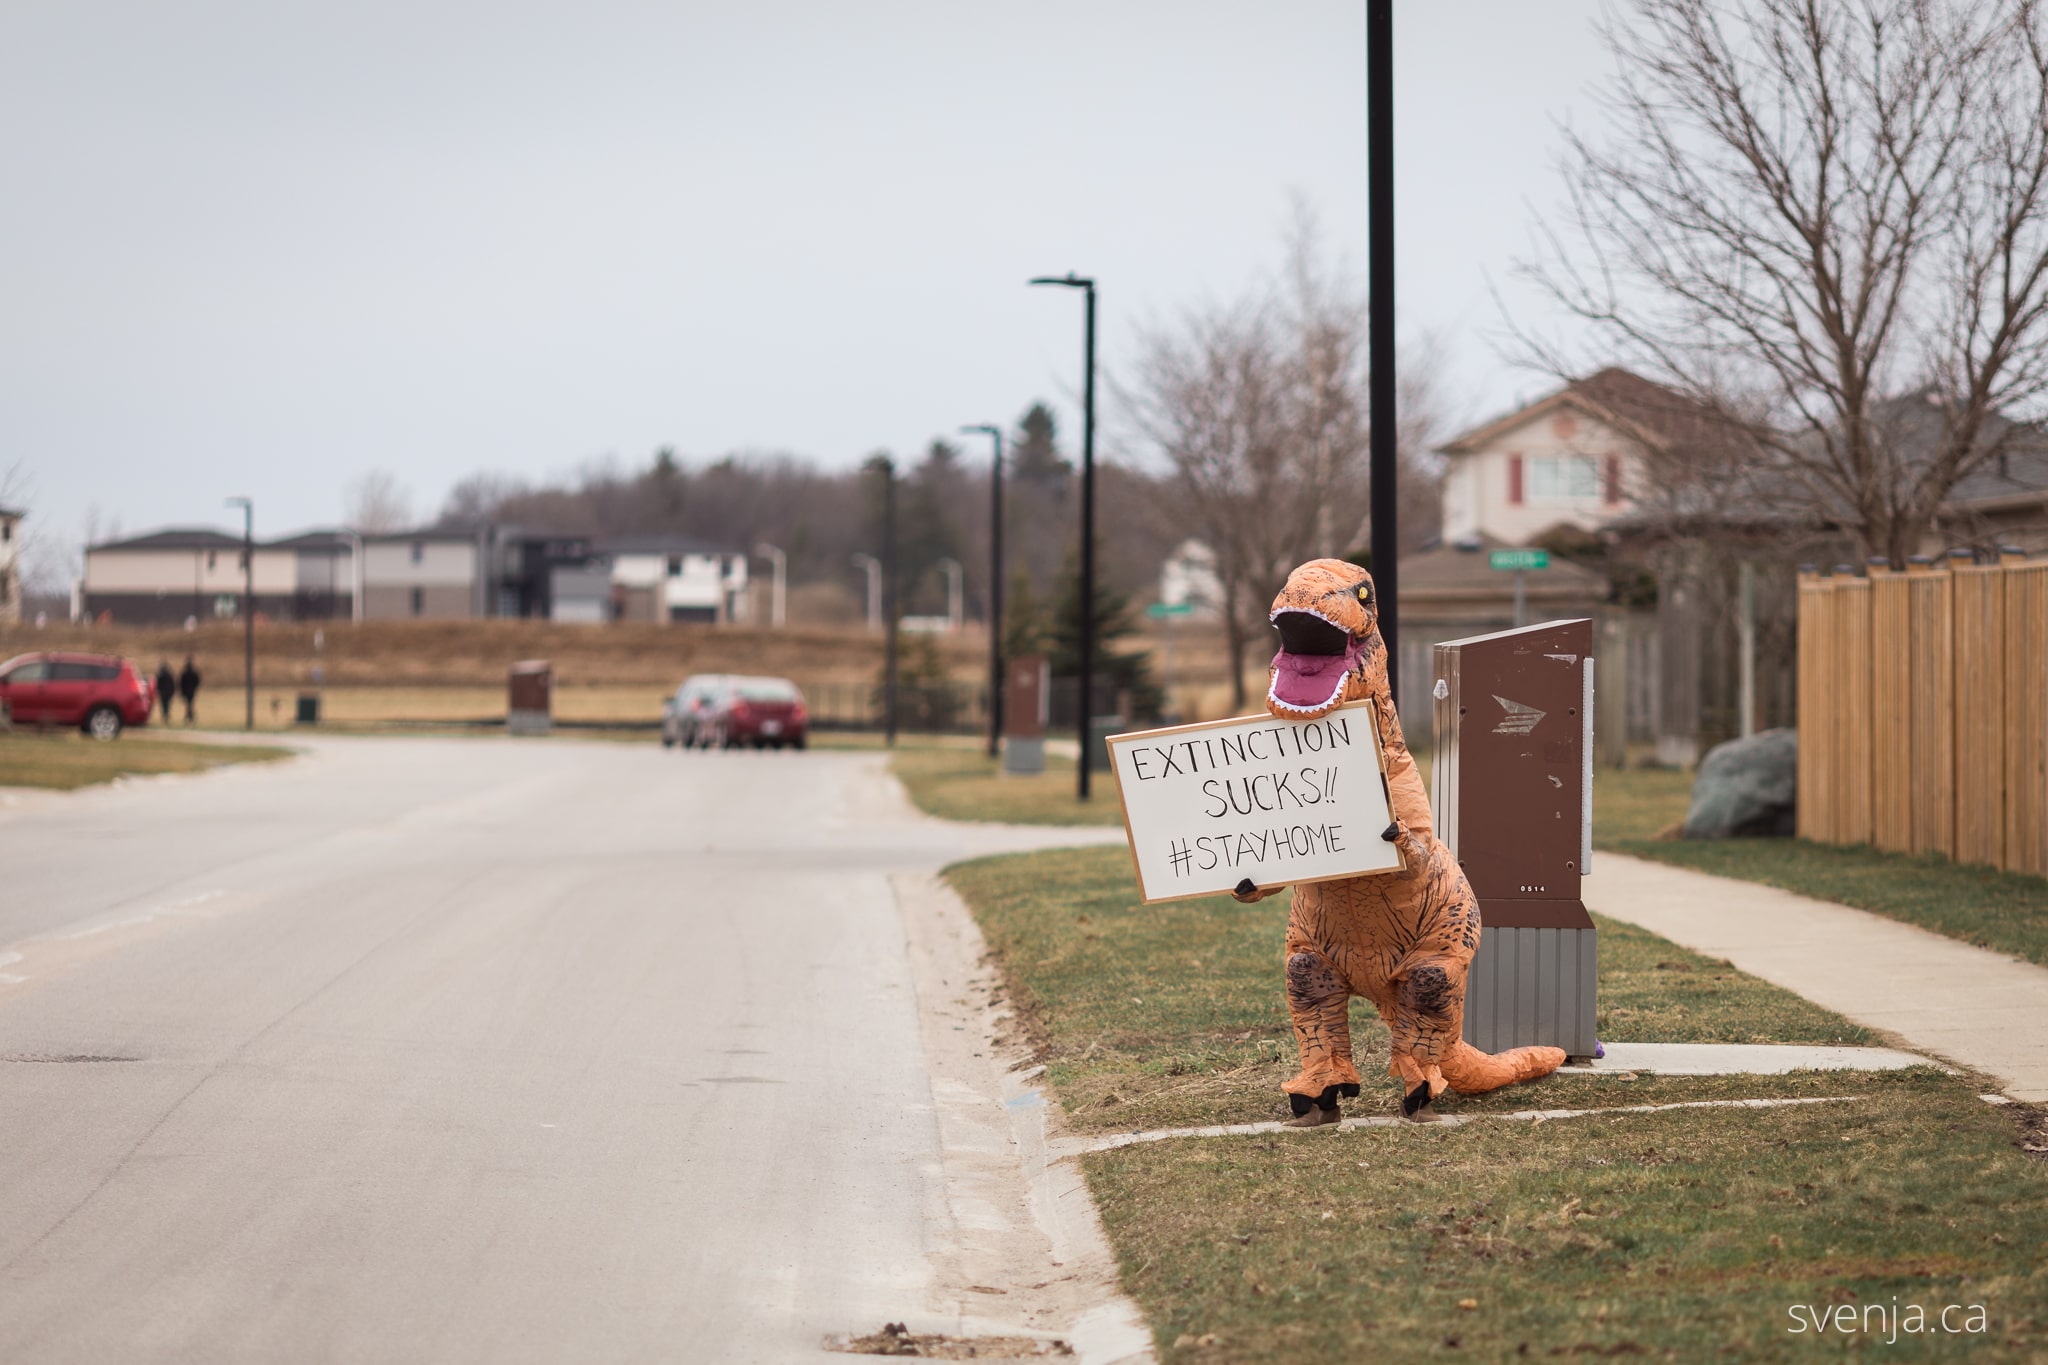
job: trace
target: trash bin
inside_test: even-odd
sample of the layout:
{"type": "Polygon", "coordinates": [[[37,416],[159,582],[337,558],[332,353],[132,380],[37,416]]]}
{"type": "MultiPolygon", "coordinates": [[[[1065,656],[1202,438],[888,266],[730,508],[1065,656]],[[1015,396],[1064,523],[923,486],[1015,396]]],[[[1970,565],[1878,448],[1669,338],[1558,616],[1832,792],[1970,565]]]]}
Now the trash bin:
{"type": "Polygon", "coordinates": [[[1050,689],[1048,663],[1042,655],[1029,655],[1011,659],[1006,663],[1002,772],[1014,775],[1041,774],[1045,769],[1044,742],[1050,689]]]}
{"type": "Polygon", "coordinates": [[[1490,1053],[1522,1045],[1555,1045],[1576,1059],[1594,1055],[1597,994],[1597,933],[1581,899],[1581,879],[1588,871],[1590,844],[1593,681],[1592,622],[1582,619],[1552,622],[1434,645],[1434,743],[1431,789],[1437,836],[1454,852],[1480,904],[1483,933],[1467,981],[1463,1036],[1474,1046],[1490,1053]]]}
{"type": "Polygon", "coordinates": [[[545,660],[528,660],[511,665],[508,682],[508,705],[506,727],[508,734],[545,736],[551,732],[552,671],[550,662],[545,660]]]}
{"type": "Polygon", "coordinates": [[[317,725],[320,721],[320,695],[316,692],[300,692],[297,696],[295,723],[301,725],[317,725]]]}

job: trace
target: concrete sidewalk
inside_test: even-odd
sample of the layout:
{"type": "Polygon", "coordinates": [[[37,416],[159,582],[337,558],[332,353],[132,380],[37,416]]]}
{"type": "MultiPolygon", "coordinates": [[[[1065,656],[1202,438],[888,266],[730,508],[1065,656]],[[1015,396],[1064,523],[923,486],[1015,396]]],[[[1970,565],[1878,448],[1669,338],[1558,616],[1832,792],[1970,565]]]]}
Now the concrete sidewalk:
{"type": "Polygon", "coordinates": [[[1868,1027],[1894,1033],[1916,1048],[1998,1078],[2010,1097],[2027,1102],[2048,1102],[2048,969],[1934,934],[1882,916],[1751,882],[1728,879],[1610,853],[1599,853],[1584,884],[1584,900],[1595,912],[1642,927],[1798,994],[1868,1027]]]}

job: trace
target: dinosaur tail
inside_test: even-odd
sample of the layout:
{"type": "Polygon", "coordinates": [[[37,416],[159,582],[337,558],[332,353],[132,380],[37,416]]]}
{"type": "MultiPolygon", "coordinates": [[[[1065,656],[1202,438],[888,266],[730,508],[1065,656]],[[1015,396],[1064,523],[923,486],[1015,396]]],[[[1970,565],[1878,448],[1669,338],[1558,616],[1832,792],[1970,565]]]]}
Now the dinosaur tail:
{"type": "Polygon", "coordinates": [[[1553,1072],[1566,1061],[1566,1053],[1560,1048],[1548,1046],[1524,1046],[1493,1054],[1483,1052],[1459,1039],[1441,1065],[1442,1075],[1450,1087],[1461,1094],[1472,1095],[1483,1093],[1511,1084],[1537,1079],[1553,1072]]]}

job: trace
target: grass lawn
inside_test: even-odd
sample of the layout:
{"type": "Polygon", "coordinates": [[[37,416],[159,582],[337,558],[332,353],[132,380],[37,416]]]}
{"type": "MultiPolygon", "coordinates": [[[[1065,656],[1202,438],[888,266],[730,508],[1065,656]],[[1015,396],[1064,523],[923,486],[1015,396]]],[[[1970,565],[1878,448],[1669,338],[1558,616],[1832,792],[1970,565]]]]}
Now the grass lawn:
{"type": "Polygon", "coordinates": [[[1777,886],[1807,896],[1859,907],[1970,943],[2008,953],[2048,967],[2048,879],[1952,862],[1939,856],[1887,853],[1865,846],[1838,846],[1788,839],[1682,840],[1655,837],[1684,817],[1689,802],[1692,774],[1660,771],[1600,771],[1595,786],[1595,835],[1599,847],[1718,875],[1777,886]]]}
{"type": "Polygon", "coordinates": [[[199,772],[230,763],[271,761],[291,756],[291,750],[272,746],[195,743],[179,739],[151,737],[131,732],[112,742],[99,742],[70,731],[42,733],[18,730],[0,734],[0,785],[71,789],[112,780],[116,776],[199,772]]]}
{"type": "MultiPolygon", "coordinates": [[[[978,860],[953,867],[948,875],[976,912],[990,946],[1009,968],[1013,1000],[1077,1129],[1094,1131],[1252,1121],[1287,1116],[1278,1085],[1296,1069],[1295,1049],[1279,986],[1287,893],[1247,908],[1223,896],[1145,906],[1139,903],[1127,851],[1113,846],[978,860]]],[[[1868,1032],[1829,1011],[1632,926],[1601,918],[1600,1038],[1616,1041],[1868,1043],[1868,1032]]],[[[1376,1012],[1363,1001],[1353,1001],[1353,1033],[1361,1073],[1384,1075],[1389,1037],[1376,1012]]],[[[1723,1087],[1689,1078],[1645,1079],[1618,1102],[1636,1103],[1723,1093],[1723,1087]]],[[[1545,1107],[1578,1105],[1605,1080],[1568,1074],[1542,1086],[1545,1107]]],[[[1390,1081],[1347,1106],[1347,1112],[1394,1112],[1398,1088],[1390,1081]]],[[[1460,1107],[1528,1107],[1531,1090],[1455,1102],[1460,1107]]]]}
{"type": "MultiPolygon", "coordinates": [[[[1290,1360],[1301,1353],[1381,1359],[1571,1353],[1790,1360],[1814,1349],[1814,1334],[1787,1335],[1789,1305],[1986,1303],[1992,1330],[1962,1337],[1898,1336],[1897,1358],[2029,1359],[2048,1346],[2048,1273],[2034,1250],[2048,1238],[2048,1166],[2018,1150],[2011,1113],[1982,1103],[1966,1079],[1920,1071],[1726,1078],[1558,1076],[1484,1097],[1443,1099],[1444,1113],[1599,1107],[1717,1098],[1854,1096],[1848,1103],[1766,1110],[1694,1110],[1540,1123],[1303,1132],[1256,1138],[1177,1139],[1091,1154],[1083,1159],[1131,1292],[1147,1312],[1166,1360],[1290,1360]]],[[[1076,1130],[1099,1132],[1283,1117],[1278,1085],[1296,1066],[1279,981],[1286,897],[1245,908],[1225,898],[1140,906],[1125,851],[1108,847],[977,860],[950,870],[1004,968],[1011,1002],[1076,1130]]],[[[1636,929],[1602,920],[1600,1036],[1608,1040],[1869,1042],[1862,1030],[1804,1000],[1636,929]]],[[[1384,1076],[1387,1035],[1370,1008],[1354,1008],[1354,1035],[1367,1093],[1345,1111],[1392,1113],[1398,1087],[1384,1076]]]]}
{"type": "MultiPolygon", "coordinates": [[[[1603,769],[1595,773],[1595,846],[1726,877],[1772,885],[1815,898],[1854,906],[2048,966],[2048,880],[1937,858],[1782,839],[1691,841],[1658,837],[1684,820],[1694,775],[1685,771],[1603,769]]],[[[1049,758],[1047,774],[1032,778],[1005,778],[978,749],[899,749],[894,769],[916,804],[929,813],[951,819],[1070,824],[1118,824],[1121,818],[1112,777],[1102,773],[1093,800],[1084,806],[1074,800],[1072,761],[1049,758]]],[[[1427,779],[1427,752],[1416,756],[1427,779]]]]}
{"type": "Polygon", "coordinates": [[[1122,819],[1113,775],[1099,770],[1093,775],[1091,799],[1084,804],[1075,797],[1075,760],[1048,754],[1044,773],[1030,776],[1003,775],[998,760],[989,758],[981,747],[920,742],[898,746],[891,768],[915,804],[928,813],[945,819],[1036,824],[1118,825],[1122,819]]]}

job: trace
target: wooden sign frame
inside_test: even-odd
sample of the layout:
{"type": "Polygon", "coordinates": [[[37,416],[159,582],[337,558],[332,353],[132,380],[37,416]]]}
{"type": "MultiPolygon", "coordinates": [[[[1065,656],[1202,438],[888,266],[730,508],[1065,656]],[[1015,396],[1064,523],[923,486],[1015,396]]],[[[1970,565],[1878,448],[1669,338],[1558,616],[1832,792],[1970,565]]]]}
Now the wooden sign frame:
{"type": "Polygon", "coordinates": [[[1146,884],[1144,861],[1139,857],[1117,745],[1141,740],[1152,741],[1168,737],[1182,739],[1206,732],[1258,722],[1307,727],[1336,717],[1356,715],[1367,723],[1362,727],[1370,745],[1372,766],[1380,776],[1379,790],[1384,809],[1384,821],[1366,833],[1372,844],[1392,857],[1393,864],[1293,878],[1259,884],[1262,891],[1285,886],[1404,872],[1406,863],[1398,844],[1382,842],[1381,833],[1394,818],[1387,778],[1386,754],[1379,734],[1377,709],[1369,698],[1342,704],[1314,720],[1287,720],[1269,715],[1255,714],[1142,731],[1137,731],[1106,737],[1112,774],[1115,779],[1129,849],[1143,901],[1150,905],[1227,893],[1227,888],[1214,888],[1168,895],[1152,895],[1146,884]]]}

